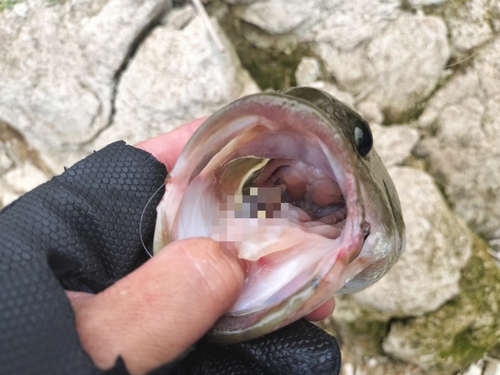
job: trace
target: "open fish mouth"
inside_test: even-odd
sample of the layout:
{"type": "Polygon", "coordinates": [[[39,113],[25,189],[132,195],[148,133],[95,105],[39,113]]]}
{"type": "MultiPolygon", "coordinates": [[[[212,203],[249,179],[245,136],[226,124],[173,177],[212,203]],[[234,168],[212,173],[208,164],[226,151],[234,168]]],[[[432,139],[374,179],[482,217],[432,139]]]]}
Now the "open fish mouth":
{"type": "Polygon", "coordinates": [[[380,160],[372,149],[371,133],[368,124],[351,109],[321,91],[308,88],[296,88],[280,93],[266,93],[249,96],[232,103],[209,118],[188,142],[175,166],[167,178],[165,195],[159,205],[154,247],[155,254],[170,241],[194,237],[209,237],[234,250],[246,265],[246,278],[243,292],[231,310],[220,319],[207,337],[219,342],[237,342],[257,337],[303,317],[340,291],[357,291],[377,281],[398,258],[404,244],[404,227],[395,190],[380,160]]]}

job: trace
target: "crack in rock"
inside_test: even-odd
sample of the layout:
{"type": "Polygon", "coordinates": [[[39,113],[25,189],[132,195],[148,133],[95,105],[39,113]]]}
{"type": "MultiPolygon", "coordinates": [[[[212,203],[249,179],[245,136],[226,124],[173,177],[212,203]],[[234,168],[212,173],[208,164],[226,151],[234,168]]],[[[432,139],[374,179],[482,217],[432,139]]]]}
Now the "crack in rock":
{"type": "Polygon", "coordinates": [[[123,60],[113,77],[112,91],[110,100],[111,110],[106,125],[101,129],[89,140],[82,145],[84,145],[93,143],[101,134],[113,124],[116,112],[116,99],[119,85],[123,74],[126,70],[130,62],[133,58],[139,47],[143,42],[151,33],[153,29],[161,24],[161,20],[172,7],[171,0],[167,0],[162,3],[157,4],[157,10],[153,11],[152,13],[156,14],[148,23],[144,25],[143,29],[139,31],[131,43],[128,51],[125,55],[123,60]]]}

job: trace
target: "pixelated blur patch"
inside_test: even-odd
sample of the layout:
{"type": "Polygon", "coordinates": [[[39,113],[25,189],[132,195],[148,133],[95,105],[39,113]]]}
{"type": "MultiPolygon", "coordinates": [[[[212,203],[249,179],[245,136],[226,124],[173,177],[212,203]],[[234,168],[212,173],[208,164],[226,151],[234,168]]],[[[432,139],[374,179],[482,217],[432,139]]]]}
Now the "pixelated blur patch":
{"type": "Polygon", "coordinates": [[[215,220],[212,229],[212,238],[218,241],[225,242],[238,242],[245,241],[248,235],[254,235],[259,226],[270,226],[283,227],[288,225],[289,204],[281,202],[282,194],[282,189],[278,186],[272,187],[251,187],[244,189],[243,194],[228,195],[226,201],[221,203],[219,207],[218,217],[215,220]]]}

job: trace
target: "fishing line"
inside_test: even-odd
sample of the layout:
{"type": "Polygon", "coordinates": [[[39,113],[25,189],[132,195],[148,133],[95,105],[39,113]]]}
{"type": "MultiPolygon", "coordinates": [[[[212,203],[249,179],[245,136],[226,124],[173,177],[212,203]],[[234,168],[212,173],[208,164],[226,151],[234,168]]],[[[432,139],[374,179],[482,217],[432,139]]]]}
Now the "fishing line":
{"type": "Polygon", "coordinates": [[[142,225],[144,214],[146,209],[153,199],[165,185],[163,182],[160,186],[153,194],[149,199],[146,204],[142,211],[139,226],[139,231],[141,243],[144,249],[151,259],[153,256],[147,248],[143,240],[142,231],[142,225]]]}
{"type": "Polygon", "coordinates": [[[459,61],[452,64],[448,65],[444,67],[446,69],[463,63],[477,55],[479,52],[477,51],[475,52],[469,56],[459,61]]]}
{"type": "Polygon", "coordinates": [[[207,13],[201,1],[199,0],[192,0],[192,4],[193,4],[196,12],[197,12],[209,34],[221,52],[225,52],[225,48],[213,26],[207,13]]]}

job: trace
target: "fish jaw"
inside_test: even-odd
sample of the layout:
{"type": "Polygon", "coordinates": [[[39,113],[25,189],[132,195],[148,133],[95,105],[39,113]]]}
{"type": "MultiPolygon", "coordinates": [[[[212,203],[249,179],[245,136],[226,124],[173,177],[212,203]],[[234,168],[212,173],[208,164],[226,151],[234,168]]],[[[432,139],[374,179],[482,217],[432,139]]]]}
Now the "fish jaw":
{"type": "Polygon", "coordinates": [[[358,262],[365,260],[371,264],[366,267],[341,288],[337,293],[342,294],[351,294],[356,293],[375,283],[383,277],[397,261],[404,251],[406,242],[405,233],[405,226],[399,199],[393,182],[375,150],[373,150],[368,159],[364,160],[359,169],[360,186],[365,208],[365,219],[371,226],[371,234],[366,238],[362,248],[356,260],[358,262]],[[368,173],[368,171],[376,171],[376,173],[368,173]]]}
{"type": "MultiPolygon", "coordinates": [[[[257,337],[283,326],[306,315],[330,298],[350,280],[354,279],[379,260],[383,263],[384,255],[366,246],[365,239],[367,225],[365,221],[364,187],[360,187],[361,177],[358,171],[359,161],[352,147],[339,127],[319,109],[306,101],[274,93],[263,93],[243,98],[218,112],[206,121],[189,141],[166,181],[166,192],[158,208],[159,219],[155,233],[155,254],[172,240],[195,237],[210,237],[225,243],[239,252],[239,257],[248,261],[250,271],[256,266],[267,286],[274,285],[276,280],[292,276],[292,280],[272,295],[257,300],[252,297],[252,282],[259,283],[258,277],[248,277],[242,295],[233,308],[219,320],[207,337],[218,342],[237,342],[257,337]],[[220,217],[220,205],[230,194],[220,188],[216,188],[220,168],[241,157],[276,159],[296,159],[318,167],[337,182],[345,201],[347,216],[342,231],[337,238],[325,238],[317,234],[303,231],[303,225],[290,216],[276,226],[270,218],[257,217],[239,221],[234,217],[220,217]],[[241,251],[242,247],[262,246],[262,235],[274,236],[274,241],[264,246],[264,255],[273,245],[275,250],[256,261],[241,251]],[[239,240],[214,236],[214,227],[230,237],[237,226],[249,232],[239,240]],[[272,268],[276,265],[287,272],[284,276],[272,268]],[[228,219],[233,219],[232,229],[227,229],[228,219]],[[295,244],[287,245],[289,238],[296,238],[295,244]],[[218,221],[214,226],[214,215],[218,221]]],[[[385,222],[379,228],[385,230],[385,222]]]]}

